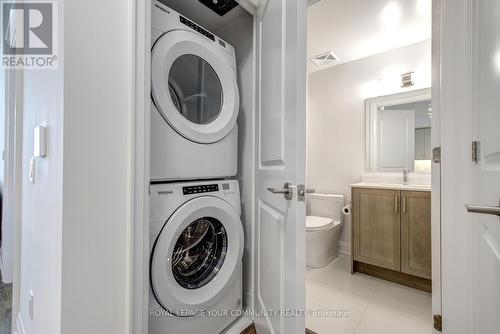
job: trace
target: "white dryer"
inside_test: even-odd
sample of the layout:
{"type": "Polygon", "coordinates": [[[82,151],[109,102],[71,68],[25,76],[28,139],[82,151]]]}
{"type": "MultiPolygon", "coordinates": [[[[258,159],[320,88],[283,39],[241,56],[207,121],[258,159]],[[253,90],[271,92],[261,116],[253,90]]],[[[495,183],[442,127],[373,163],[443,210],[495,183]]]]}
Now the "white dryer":
{"type": "Polygon", "coordinates": [[[150,186],[151,205],[150,242],[150,303],[149,334],[182,333],[201,333],[214,334],[219,333],[238,317],[242,302],[242,260],[244,241],[243,227],[240,218],[240,198],[238,182],[234,180],[206,181],[201,182],[154,184],[150,186]]]}
{"type": "Polygon", "coordinates": [[[237,156],[238,134],[236,122],[239,110],[239,94],[237,80],[235,52],[232,46],[213,34],[159,2],[154,0],[152,11],[152,26],[151,93],[152,97],[151,112],[151,180],[156,181],[222,178],[237,175],[237,156]]]}

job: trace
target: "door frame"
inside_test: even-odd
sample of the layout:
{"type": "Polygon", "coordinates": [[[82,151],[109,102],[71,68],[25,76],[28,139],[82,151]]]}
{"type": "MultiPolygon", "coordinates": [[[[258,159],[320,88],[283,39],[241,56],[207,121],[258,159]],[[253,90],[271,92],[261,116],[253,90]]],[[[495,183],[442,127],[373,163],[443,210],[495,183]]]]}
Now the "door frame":
{"type": "Polygon", "coordinates": [[[10,251],[11,262],[12,300],[12,313],[11,329],[13,334],[18,327],[17,323],[21,300],[19,286],[21,274],[20,262],[21,256],[21,212],[22,178],[23,174],[22,165],[23,119],[23,69],[17,69],[15,70],[6,70],[5,94],[6,96],[6,137],[7,135],[5,154],[6,159],[5,172],[11,177],[7,197],[7,201],[3,200],[3,204],[12,203],[7,211],[3,210],[3,215],[12,222],[11,233],[10,251]]]}
{"type": "MultiPolygon", "coordinates": [[[[441,175],[442,171],[441,160],[438,162],[432,161],[431,202],[431,238],[432,260],[432,315],[442,315],[442,281],[441,268],[442,264],[441,251],[441,195],[442,180],[441,175]]],[[[432,112],[431,148],[440,148],[442,143],[441,136],[442,132],[441,113],[441,62],[442,30],[441,26],[442,22],[442,0],[432,0],[432,58],[431,62],[432,66],[432,82],[431,86],[432,112]]],[[[433,334],[441,333],[433,327],[433,334]]]]}
{"type": "Polygon", "coordinates": [[[136,0],[131,20],[133,21],[131,32],[134,36],[133,48],[131,52],[134,59],[135,67],[133,75],[135,96],[134,97],[135,111],[131,120],[132,134],[132,168],[131,179],[133,197],[132,210],[133,223],[130,250],[130,291],[130,303],[129,307],[130,315],[129,333],[140,334],[148,334],[149,296],[149,204],[150,156],[150,93],[151,73],[150,69],[151,57],[151,12],[152,0],[136,0]]]}

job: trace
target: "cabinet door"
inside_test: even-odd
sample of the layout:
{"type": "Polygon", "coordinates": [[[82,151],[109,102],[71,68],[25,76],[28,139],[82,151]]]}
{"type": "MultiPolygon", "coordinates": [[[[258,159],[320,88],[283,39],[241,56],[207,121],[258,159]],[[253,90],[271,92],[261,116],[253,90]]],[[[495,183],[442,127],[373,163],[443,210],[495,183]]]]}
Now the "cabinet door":
{"type": "Polygon", "coordinates": [[[431,192],[417,192],[403,191],[402,196],[401,236],[401,271],[405,273],[429,279],[431,278],[431,192]]]}
{"type": "Polygon", "coordinates": [[[357,261],[399,271],[400,267],[400,191],[372,189],[353,188],[353,195],[354,214],[353,219],[353,244],[354,260],[357,261]]]}

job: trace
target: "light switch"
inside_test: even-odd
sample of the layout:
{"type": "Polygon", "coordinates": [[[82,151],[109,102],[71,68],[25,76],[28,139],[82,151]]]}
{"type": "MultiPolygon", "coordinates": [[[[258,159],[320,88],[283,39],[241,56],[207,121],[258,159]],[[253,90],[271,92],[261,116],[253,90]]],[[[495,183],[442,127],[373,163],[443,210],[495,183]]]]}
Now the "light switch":
{"type": "Polygon", "coordinates": [[[40,125],[34,128],[34,157],[45,157],[47,154],[47,127],[45,126],[40,125]]]}

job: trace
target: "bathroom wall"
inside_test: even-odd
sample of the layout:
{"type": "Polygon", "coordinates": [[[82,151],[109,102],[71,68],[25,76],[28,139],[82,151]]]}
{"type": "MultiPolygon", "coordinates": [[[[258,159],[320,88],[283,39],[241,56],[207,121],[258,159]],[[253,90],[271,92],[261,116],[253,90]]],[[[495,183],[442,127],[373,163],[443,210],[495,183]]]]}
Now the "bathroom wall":
{"type": "MultiPolygon", "coordinates": [[[[349,184],[359,182],[362,174],[365,170],[365,100],[373,97],[429,87],[431,82],[431,42],[428,40],[326,69],[309,74],[308,91],[308,119],[307,168],[308,186],[314,188],[319,192],[343,194],[350,200],[349,184]],[[415,70],[415,86],[404,89],[400,87],[400,74],[415,70]]],[[[341,237],[341,251],[350,250],[351,230],[351,219],[347,216],[341,237]]]]}

